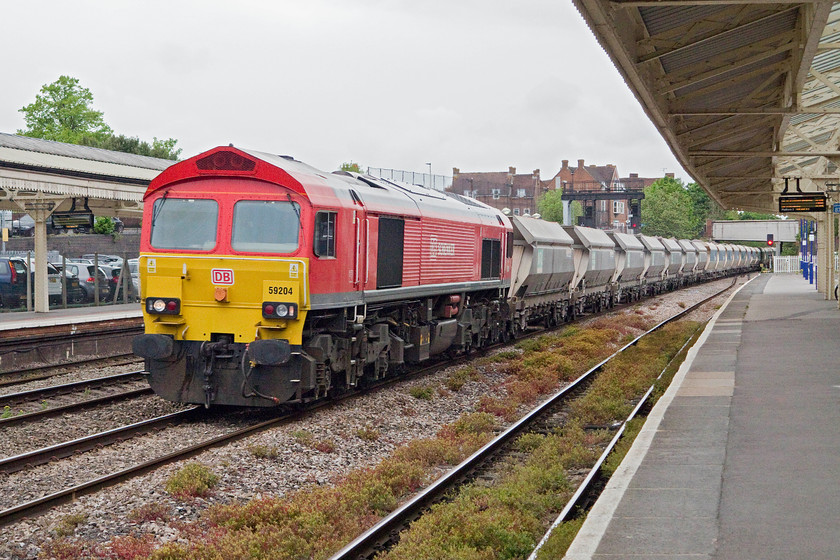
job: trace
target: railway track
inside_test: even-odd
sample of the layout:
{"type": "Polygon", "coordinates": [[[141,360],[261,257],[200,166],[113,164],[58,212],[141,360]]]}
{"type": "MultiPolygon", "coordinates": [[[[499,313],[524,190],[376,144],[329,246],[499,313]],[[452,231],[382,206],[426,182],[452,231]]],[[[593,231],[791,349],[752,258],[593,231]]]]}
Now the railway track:
{"type": "MultiPolygon", "coordinates": [[[[472,359],[464,356],[434,364],[398,377],[385,379],[368,385],[364,391],[351,392],[329,401],[320,401],[304,408],[277,415],[277,410],[272,409],[274,417],[259,419],[242,428],[199,442],[146,461],[21,504],[0,511],[0,526],[31,516],[57,505],[71,501],[78,497],[144,474],[169,463],[185,460],[213,447],[227,444],[281,424],[293,421],[320,408],[332,406],[349,398],[355,398],[384,387],[392,383],[426,375],[438,370],[472,359]]],[[[99,447],[179,423],[205,418],[203,409],[197,407],[171,415],[146,421],[20,455],[0,461],[0,472],[12,472],[99,447]]],[[[452,475],[448,475],[433,485],[430,489],[439,488],[441,493],[451,485],[452,475]]],[[[587,382],[582,377],[571,388],[567,388],[564,393],[581,389],[587,382]]],[[[540,329],[521,335],[519,339],[544,334],[544,330],[540,329]]],[[[706,301],[706,300],[679,313],[680,318],[706,301]]],[[[513,427],[504,433],[520,433],[522,428],[513,427]]],[[[606,360],[587,374],[590,375],[605,364],[606,360]]],[[[657,326],[654,330],[675,319],[675,317],[657,326]]],[[[548,402],[540,410],[554,405],[548,402]]],[[[540,412],[533,412],[527,418],[533,417],[540,412]]],[[[628,344],[626,348],[636,343],[638,339],[628,344]]],[[[483,449],[480,453],[487,455],[487,451],[483,449]]],[[[523,426],[524,419],[516,426],[523,426]]]]}
{"type": "MultiPolygon", "coordinates": [[[[478,474],[491,468],[492,464],[501,458],[512,442],[523,433],[545,431],[540,427],[552,423],[552,417],[574,398],[585,390],[603,368],[614,358],[637,344],[640,340],[668,324],[684,317],[710,300],[719,296],[734,286],[736,278],[731,285],[661,322],[621,348],[510,426],[502,433],[471,456],[393,512],[334,555],[330,560],[353,560],[372,558],[396,544],[400,534],[409,524],[423,515],[428,508],[465,483],[475,479],[478,474]]],[[[617,442],[620,436],[616,435],[594,468],[560,515],[566,520],[585,499],[598,479],[597,474],[604,459],[617,442]]],[[[653,390],[652,386],[634,410],[633,417],[641,409],[653,390]]]]}
{"type": "Polygon", "coordinates": [[[141,365],[143,361],[130,352],[113,356],[87,358],[55,365],[45,365],[18,369],[0,374],[0,387],[10,387],[28,382],[52,378],[67,373],[80,366],[101,367],[107,366],[114,367],[129,365],[141,365]]]}
{"type": "Polygon", "coordinates": [[[3,417],[0,417],[0,428],[89,408],[145,395],[152,394],[151,388],[145,387],[119,391],[113,390],[120,385],[135,383],[142,380],[143,371],[133,371],[125,373],[10,394],[0,396],[0,406],[3,410],[3,417]],[[72,398],[79,394],[81,398],[72,398]],[[17,408],[18,412],[13,411],[17,408]]]}

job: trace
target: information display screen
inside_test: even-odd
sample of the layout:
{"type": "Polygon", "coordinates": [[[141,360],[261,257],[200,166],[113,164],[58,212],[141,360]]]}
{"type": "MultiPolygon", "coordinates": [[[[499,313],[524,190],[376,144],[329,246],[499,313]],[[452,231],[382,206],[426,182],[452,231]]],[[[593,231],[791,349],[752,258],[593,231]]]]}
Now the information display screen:
{"type": "Polygon", "coordinates": [[[825,194],[821,193],[815,193],[811,194],[781,195],[779,199],[779,213],[815,212],[824,212],[827,208],[827,200],[825,194]]]}

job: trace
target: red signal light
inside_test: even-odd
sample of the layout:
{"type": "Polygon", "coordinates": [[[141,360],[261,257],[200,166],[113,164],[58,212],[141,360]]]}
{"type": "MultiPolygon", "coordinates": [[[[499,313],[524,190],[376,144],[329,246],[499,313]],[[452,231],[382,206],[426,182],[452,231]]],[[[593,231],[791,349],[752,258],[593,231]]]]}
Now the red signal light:
{"type": "Polygon", "coordinates": [[[774,244],[774,234],[767,234],[767,238],[766,242],[768,247],[772,247],[774,244]]]}

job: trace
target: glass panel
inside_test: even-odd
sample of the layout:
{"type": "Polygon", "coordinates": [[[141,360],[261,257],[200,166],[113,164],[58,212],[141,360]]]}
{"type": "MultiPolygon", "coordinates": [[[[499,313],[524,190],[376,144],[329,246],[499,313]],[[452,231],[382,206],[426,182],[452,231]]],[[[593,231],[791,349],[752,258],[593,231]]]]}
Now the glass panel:
{"type": "Polygon", "coordinates": [[[235,204],[234,209],[232,239],[231,243],[233,250],[247,252],[288,253],[294,252],[298,247],[300,224],[300,211],[297,203],[274,201],[240,201],[235,204]]]}
{"type": "Polygon", "coordinates": [[[322,257],[335,257],[335,225],[336,213],[332,212],[319,212],[316,214],[315,227],[315,242],[314,251],[317,256],[322,257]]]}
{"type": "Polygon", "coordinates": [[[218,215],[218,205],[214,200],[200,199],[186,199],[162,198],[155,201],[152,220],[151,243],[154,248],[208,251],[215,247],[218,215]]]}

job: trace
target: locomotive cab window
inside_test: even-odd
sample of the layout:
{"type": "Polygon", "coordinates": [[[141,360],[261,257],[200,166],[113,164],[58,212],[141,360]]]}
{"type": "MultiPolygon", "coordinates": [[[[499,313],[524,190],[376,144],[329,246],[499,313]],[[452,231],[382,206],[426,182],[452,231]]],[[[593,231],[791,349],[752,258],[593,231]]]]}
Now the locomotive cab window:
{"type": "Polygon", "coordinates": [[[160,249],[190,250],[207,251],[212,250],[216,244],[218,213],[218,205],[216,201],[205,199],[179,199],[162,197],[154,202],[151,224],[151,237],[150,242],[153,247],[160,249]]]}
{"type": "Polygon", "coordinates": [[[269,253],[292,253],[298,249],[300,222],[300,208],[298,204],[285,201],[252,201],[245,200],[237,202],[234,206],[231,245],[235,251],[269,253]]]}
{"type": "Polygon", "coordinates": [[[317,212],[315,219],[314,244],[313,250],[316,256],[323,258],[333,258],[336,256],[335,247],[336,217],[338,215],[334,212],[317,212]]]}

